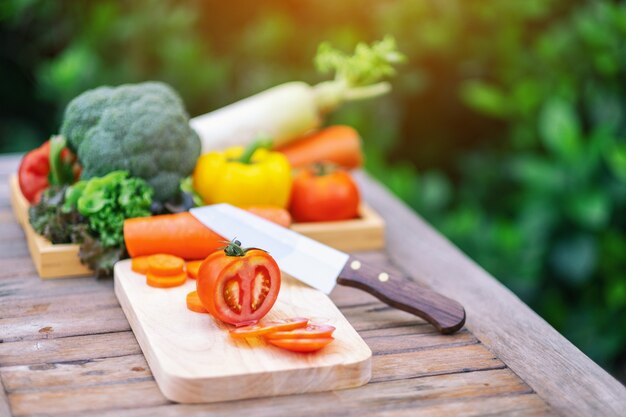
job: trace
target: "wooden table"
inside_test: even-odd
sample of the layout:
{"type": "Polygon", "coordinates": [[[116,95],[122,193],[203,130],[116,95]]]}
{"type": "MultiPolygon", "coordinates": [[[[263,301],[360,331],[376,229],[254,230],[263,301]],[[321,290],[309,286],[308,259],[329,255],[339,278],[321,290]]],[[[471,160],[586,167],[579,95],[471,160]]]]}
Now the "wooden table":
{"type": "Polygon", "coordinates": [[[626,415],[626,389],[547,324],[516,297],[373,180],[360,173],[359,178],[365,198],[388,221],[387,252],[359,254],[374,262],[405,270],[418,281],[464,303],[468,316],[466,328],[452,336],[440,335],[418,318],[388,307],[360,291],[338,287],[331,297],[373,350],[372,382],[362,388],[323,393],[279,397],[203,405],[182,405],[168,402],[161,394],[113,292],[111,279],[79,278],[42,281],[37,276],[21,230],[10,211],[8,177],[17,168],[18,156],[0,156],[0,396],[0,416],[52,415],[57,416],[193,416],[208,415],[282,416],[413,415],[565,415],[569,416],[626,415]]]}

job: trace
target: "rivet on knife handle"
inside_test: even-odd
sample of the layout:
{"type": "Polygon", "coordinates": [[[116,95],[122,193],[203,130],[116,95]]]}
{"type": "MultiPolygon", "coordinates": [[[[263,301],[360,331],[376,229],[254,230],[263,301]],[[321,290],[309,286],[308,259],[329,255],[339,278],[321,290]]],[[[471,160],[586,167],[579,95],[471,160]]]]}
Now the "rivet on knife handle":
{"type": "Polygon", "coordinates": [[[368,265],[356,259],[351,257],[337,279],[337,284],[358,288],[371,294],[391,306],[418,316],[430,323],[440,332],[446,334],[454,333],[463,327],[465,320],[465,310],[459,303],[434,291],[419,285],[400,275],[393,275],[372,265],[368,265]]]}

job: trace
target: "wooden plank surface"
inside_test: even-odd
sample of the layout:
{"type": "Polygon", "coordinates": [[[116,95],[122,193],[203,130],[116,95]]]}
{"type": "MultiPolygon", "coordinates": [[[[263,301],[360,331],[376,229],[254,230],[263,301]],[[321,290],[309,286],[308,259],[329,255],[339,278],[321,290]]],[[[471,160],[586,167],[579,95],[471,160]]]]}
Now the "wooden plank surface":
{"type": "Polygon", "coordinates": [[[383,214],[390,227],[387,235],[391,258],[384,251],[357,254],[371,263],[384,264],[388,270],[398,267],[436,289],[463,302],[468,312],[468,327],[455,335],[440,335],[422,321],[406,313],[392,309],[368,295],[353,289],[337,287],[330,297],[373,351],[371,382],[365,386],[347,390],[256,399],[213,404],[187,405],[171,403],[160,392],[129,326],[113,296],[112,281],[87,278],[40,281],[30,260],[22,233],[10,211],[7,178],[17,167],[16,157],[0,157],[0,340],[0,415],[31,416],[43,415],[62,416],[155,416],[201,415],[298,416],[320,415],[337,416],[411,416],[550,415],[554,413],[584,415],[621,415],[618,408],[626,398],[604,372],[580,353],[566,347],[562,362],[552,362],[554,352],[567,342],[557,334],[534,335],[538,318],[498,284],[375,184],[360,175],[366,200],[383,214]],[[541,346],[547,359],[532,357],[529,366],[520,366],[518,356],[529,338],[529,353],[541,346]],[[573,372],[579,381],[563,381],[564,370],[557,367],[578,360],[573,372]],[[408,235],[413,246],[410,254],[401,249],[401,238],[405,243],[408,235]],[[612,396],[596,397],[591,394],[606,388],[612,396]],[[563,383],[564,390],[545,391],[545,387],[563,383]],[[590,377],[581,376],[579,366],[586,367],[590,377]],[[568,388],[572,384],[578,385],[577,396],[568,388]],[[505,330],[499,331],[496,318],[502,322],[505,330]],[[540,377],[529,375],[531,365],[540,377]],[[474,298],[480,298],[483,306],[474,305],[474,298]],[[442,263],[449,267],[449,274],[444,274],[442,263]],[[598,398],[616,402],[600,404],[598,398]],[[511,310],[503,310],[508,302],[511,310]]]}
{"type": "Polygon", "coordinates": [[[208,314],[200,314],[188,310],[185,303],[186,295],[197,288],[194,280],[190,279],[182,286],[166,289],[147,286],[145,276],[132,272],[130,259],[116,263],[114,272],[115,292],[163,394],[170,400],[183,403],[212,402],[359,387],[371,379],[371,351],[358,334],[327,295],[283,273],[279,296],[266,318],[271,321],[299,317],[306,317],[321,324],[329,324],[335,327],[333,342],[318,352],[304,355],[283,350],[256,338],[236,341],[228,335],[228,327],[208,314]]]}

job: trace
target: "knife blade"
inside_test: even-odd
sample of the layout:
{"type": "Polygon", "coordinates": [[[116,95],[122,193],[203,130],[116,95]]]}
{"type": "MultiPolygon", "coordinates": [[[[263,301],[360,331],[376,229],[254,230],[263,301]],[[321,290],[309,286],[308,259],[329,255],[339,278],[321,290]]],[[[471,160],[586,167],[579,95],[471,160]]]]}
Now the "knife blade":
{"type": "Polygon", "coordinates": [[[373,265],[369,265],[354,257],[231,205],[227,204],[216,204],[190,209],[191,214],[207,227],[230,240],[236,239],[241,241],[244,246],[261,248],[269,252],[283,271],[301,281],[327,294],[338,284],[353,287],[366,291],[391,306],[416,315],[427,321],[444,334],[453,333],[461,328],[465,322],[465,311],[459,303],[434,291],[419,285],[407,277],[385,271],[373,265]]]}

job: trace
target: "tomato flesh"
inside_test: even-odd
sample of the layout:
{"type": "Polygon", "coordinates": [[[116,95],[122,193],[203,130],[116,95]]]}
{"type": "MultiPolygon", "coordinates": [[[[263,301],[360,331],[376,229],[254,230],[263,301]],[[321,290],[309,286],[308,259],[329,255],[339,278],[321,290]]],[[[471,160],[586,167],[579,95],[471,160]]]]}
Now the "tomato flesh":
{"type": "Polygon", "coordinates": [[[229,332],[232,338],[237,338],[254,337],[266,335],[273,332],[284,331],[307,327],[308,319],[304,318],[291,318],[289,319],[271,321],[234,329],[229,332]]]}
{"type": "Polygon", "coordinates": [[[318,351],[332,342],[335,339],[331,337],[321,338],[307,339],[303,338],[297,339],[267,339],[267,342],[280,348],[295,352],[308,353],[318,351]]]}
{"type": "Polygon", "coordinates": [[[334,326],[323,324],[313,324],[311,323],[304,327],[286,331],[275,331],[265,335],[265,339],[318,339],[331,337],[335,330],[334,326]]]}

